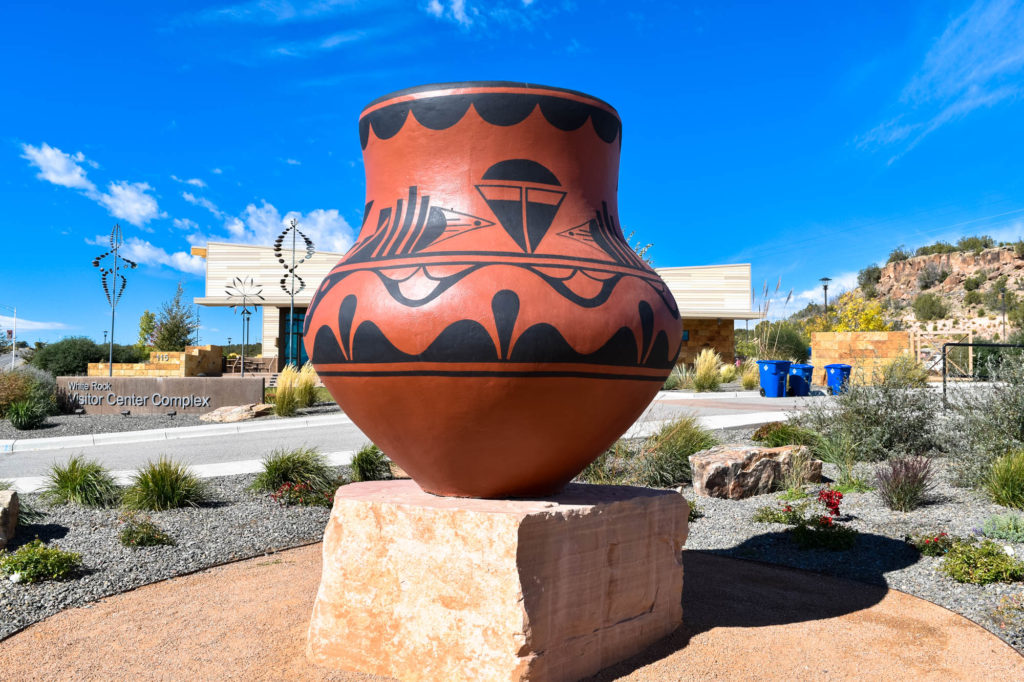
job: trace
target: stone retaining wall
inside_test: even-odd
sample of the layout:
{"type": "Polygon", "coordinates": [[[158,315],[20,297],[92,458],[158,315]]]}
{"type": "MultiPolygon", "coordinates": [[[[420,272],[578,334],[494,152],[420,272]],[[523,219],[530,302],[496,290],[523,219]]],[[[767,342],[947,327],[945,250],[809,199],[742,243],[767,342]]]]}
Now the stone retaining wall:
{"type": "Polygon", "coordinates": [[[811,336],[812,358],[810,362],[814,365],[814,383],[825,385],[825,366],[829,364],[847,364],[853,367],[851,380],[857,383],[870,383],[881,367],[898,357],[911,351],[910,332],[814,332],[811,336]]]}

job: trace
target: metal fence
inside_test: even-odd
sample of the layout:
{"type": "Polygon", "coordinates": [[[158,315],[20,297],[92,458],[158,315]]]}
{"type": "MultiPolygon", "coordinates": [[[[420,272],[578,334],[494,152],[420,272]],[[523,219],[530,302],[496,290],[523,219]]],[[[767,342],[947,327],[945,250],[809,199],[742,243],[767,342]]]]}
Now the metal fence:
{"type": "MultiPolygon", "coordinates": [[[[947,383],[949,379],[960,381],[972,381],[987,380],[995,367],[1005,359],[1005,349],[1024,349],[1024,344],[977,343],[971,342],[951,342],[942,344],[941,359],[943,405],[947,399],[947,383]],[[965,349],[970,356],[971,362],[965,363],[956,358],[950,358],[949,348],[958,349],[965,349]],[[970,368],[967,372],[962,371],[965,365],[970,368]]],[[[1023,354],[1018,352],[1016,357],[1020,358],[1023,354]]]]}

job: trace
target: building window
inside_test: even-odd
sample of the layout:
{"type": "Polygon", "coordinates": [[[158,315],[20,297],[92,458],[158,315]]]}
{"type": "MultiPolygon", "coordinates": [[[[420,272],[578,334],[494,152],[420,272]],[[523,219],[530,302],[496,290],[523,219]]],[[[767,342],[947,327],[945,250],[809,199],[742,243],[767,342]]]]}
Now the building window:
{"type": "Polygon", "coordinates": [[[689,340],[689,330],[683,330],[682,333],[682,341],[684,342],[688,342],[689,340]]]}

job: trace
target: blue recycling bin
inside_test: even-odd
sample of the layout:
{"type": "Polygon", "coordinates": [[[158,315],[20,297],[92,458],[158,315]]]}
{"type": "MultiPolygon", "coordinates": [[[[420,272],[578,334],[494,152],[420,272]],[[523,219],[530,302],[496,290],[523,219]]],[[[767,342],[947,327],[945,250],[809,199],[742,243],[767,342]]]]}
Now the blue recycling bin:
{"type": "Polygon", "coordinates": [[[849,380],[852,369],[852,366],[845,364],[830,364],[825,366],[827,390],[830,395],[839,394],[845,390],[849,380]]]}
{"type": "Polygon", "coordinates": [[[789,372],[788,383],[789,389],[788,393],[792,396],[803,397],[809,396],[812,382],[814,366],[810,364],[801,364],[795,363],[790,366],[789,372]]]}
{"type": "Polygon", "coordinates": [[[763,360],[758,362],[760,381],[760,395],[766,397],[784,397],[786,393],[787,380],[791,361],[763,360]]]}

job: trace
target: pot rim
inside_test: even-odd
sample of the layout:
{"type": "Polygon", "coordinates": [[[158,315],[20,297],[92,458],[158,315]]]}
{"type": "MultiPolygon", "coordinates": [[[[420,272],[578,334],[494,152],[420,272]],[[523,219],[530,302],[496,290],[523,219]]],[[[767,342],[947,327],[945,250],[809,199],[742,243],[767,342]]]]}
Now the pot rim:
{"type": "Polygon", "coordinates": [[[365,105],[361,111],[360,118],[370,110],[390,100],[437,91],[457,89],[488,88],[513,88],[525,90],[551,91],[555,97],[559,93],[567,94],[586,99],[597,105],[605,108],[621,120],[616,109],[604,100],[584,92],[571,89],[534,83],[494,80],[496,81],[477,81],[443,82],[419,85],[395,91],[377,98],[365,105]]]}

